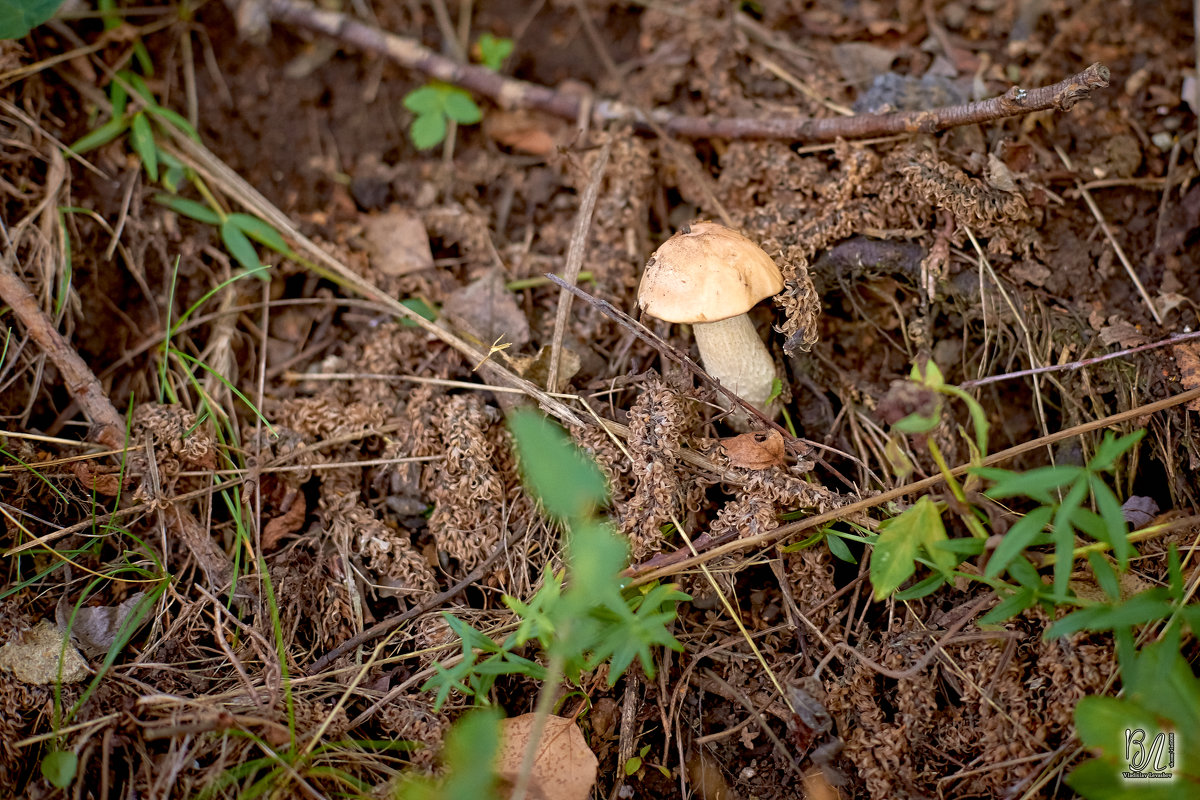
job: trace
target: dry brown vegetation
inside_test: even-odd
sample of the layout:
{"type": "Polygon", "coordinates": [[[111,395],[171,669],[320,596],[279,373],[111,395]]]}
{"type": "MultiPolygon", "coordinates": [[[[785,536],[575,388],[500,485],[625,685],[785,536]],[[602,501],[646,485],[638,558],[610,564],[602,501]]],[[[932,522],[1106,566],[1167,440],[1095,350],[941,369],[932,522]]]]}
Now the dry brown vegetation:
{"type": "MultiPolygon", "coordinates": [[[[252,31],[254,8],[283,19],[282,5],[209,1],[136,8],[112,31],[93,15],[55,21],[0,47],[0,184],[3,257],[0,314],[0,542],[5,550],[0,644],[34,641],[39,623],[70,628],[88,668],[56,682],[61,638],[48,637],[49,668],[0,668],[0,796],[81,798],[389,795],[402,771],[436,769],[438,748],[469,698],[437,708],[422,683],[459,648],[443,611],[502,638],[515,622],[501,595],[531,598],[548,567],[562,567],[561,536],[522,486],[505,414],[534,404],[561,422],[611,481],[610,515],[631,544],[632,575],[678,582],[691,596],[672,628],[684,651],[662,653],[652,681],[635,668],[609,689],[603,667],[560,691],[601,765],[594,797],[1069,797],[1060,779],[1084,757],[1071,718],[1076,701],[1118,685],[1112,637],[1094,632],[1044,640],[1056,612],[1038,606],[995,628],[975,624],[996,595],[963,579],[916,601],[873,600],[864,546],[843,562],[823,544],[784,549],[814,533],[803,521],[825,513],[837,531],[869,533],[921,494],[900,492],[887,447],[888,388],[929,356],[955,385],[966,382],[991,419],[991,448],[1011,470],[1088,460],[1105,428],[1148,433],[1113,478],[1118,498],[1152,498],[1167,532],[1144,543],[1126,581],[1147,587],[1167,580],[1167,545],[1196,545],[1200,343],[1139,349],[1200,326],[1200,178],[1195,107],[1181,92],[1197,64],[1190,4],[1073,0],[875,0],[861,3],[577,0],[519,3],[350,3],[342,11],[460,62],[483,31],[516,41],[502,72],[597,113],[586,122],[480,98],[482,125],[453,127],[444,147],[417,152],[402,99],[427,76],[293,19],[252,31]],[[753,313],[777,360],[791,433],[731,445],[714,388],[621,322],[541,278],[583,268],[585,292],[631,314],[645,258],[682,224],[717,218],[764,246],[784,271],[785,292],[753,313]],[[127,133],[78,157],[62,150],[108,120],[115,71],[140,73],[157,101],[193,122],[202,145],[158,129],[160,148],[191,170],[180,196],[264,219],[286,237],[293,258],[259,248],[268,278],[247,278],[219,230],[164,206],[127,133]],[[672,136],[668,118],[830,120],[854,114],[943,109],[1069,79],[1099,61],[1112,76],[1058,107],[929,132],[824,141],[737,135],[672,136]],[[78,756],[75,781],[56,790],[38,767],[56,749],[78,756]],[[602,100],[666,112],[651,125],[604,117],[602,100]],[[111,643],[139,599],[147,612],[139,628],[111,643]],[[396,302],[414,300],[441,313],[432,325],[396,302]],[[989,381],[989,377],[1053,364],[1066,369],[989,381]],[[643,768],[627,777],[623,766],[647,744],[643,768]]],[[[970,462],[963,408],[957,406],[931,437],[951,467],[970,462]]],[[[504,677],[492,695],[512,718],[533,710],[536,681],[504,677]]],[[[920,441],[897,438],[920,480],[939,471],[920,441]]],[[[649,330],[686,355],[694,345],[684,328],[644,318],[649,330]]],[[[1000,535],[1013,512],[975,497],[1000,535]]],[[[956,502],[935,478],[921,492],[956,502]]],[[[1096,585],[1081,560],[1075,586],[1096,585]]]]}

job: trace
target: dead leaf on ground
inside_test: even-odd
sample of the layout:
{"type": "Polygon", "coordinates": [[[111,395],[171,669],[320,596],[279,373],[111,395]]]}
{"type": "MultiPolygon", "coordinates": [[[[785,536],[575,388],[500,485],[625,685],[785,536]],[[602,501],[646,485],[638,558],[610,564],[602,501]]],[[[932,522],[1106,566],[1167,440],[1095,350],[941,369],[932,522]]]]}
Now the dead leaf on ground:
{"type": "Polygon", "coordinates": [[[1144,527],[1156,517],[1160,509],[1157,503],[1152,497],[1133,495],[1128,498],[1122,506],[1123,516],[1132,529],[1144,527]]]}
{"type": "Polygon", "coordinates": [[[562,128],[561,123],[556,119],[523,110],[492,110],[485,116],[483,127],[485,134],[501,145],[517,151],[542,156],[552,155],[558,146],[554,133],[562,128]]]}
{"type": "Polygon", "coordinates": [[[407,210],[395,209],[384,213],[365,217],[363,221],[365,238],[371,249],[373,266],[386,275],[399,276],[434,267],[434,261],[425,225],[418,216],[407,210]]]}
{"type": "MultiPolygon", "coordinates": [[[[61,597],[56,608],[56,620],[60,630],[69,631],[72,639],[89,658],[97,658],[106,655],[139,601],[146,595],[143,591],[130,596],[118,606],[87,606],[74,610],[72,604],[67,601],[65,596],[61,597]]],[[[147,614],[137,623],[139,627],[151,616],[147,614]]]]}
{"type": "Polygon", "coordinates": [[[703,752],[695,752],[688,759],[686,765],[689,781],[703,800],[732,800],[738,796],[729,785],[725,778],[719,765],[704,756],[703,752]]]}
{"type": "MultiPolygon", "coordinates": [[[[513,366],[522,377],[540,386],[546,386],[549,376],[550,359],[552,351],[551,347],[547,345],[542,347],[535,356],[518,356],[512,357],[513,366]]],[[[580,371],[581,359],[573,350],[564,346],[561,350],[559,366],[559,380],[564,384],[580,371]]]]}
{"type": "Polygon", "coordinates": [[[759,470],[784,465],[786,452],[782,433],[772,430],[752,432],[722,439],[721,443],[732,466],[740,468],[759,470]]]}
{"type": "Polygon", "coordinates": [[[455,290],[446,300],[443,306],[443,314],[454,324],[476,336],[480,341],[489,344],[502,337],[515,351],[530,341],[531,335],[528,321],[511,292],[506,289],[503,271],[498,268],[493,268],[465,287],[455,290]]]}
{"type": "Polygon", "coordinates": [[[307,514],[307,503],[302,494],[297,493],[291,498],[293,502],[285,511],[269,520],[263,528],[262,545],[264,552],[272,552],[284,537],[297,531],[302,527],[307,514]]]}
{"type": "MultiPolygon", "coordinates": [[[[1180,370],[1181,383],[1184,389],[1188,390],[1200,387],[1200,343],[1194,342],[1188,342],[1173,346],[1172,351],[1180,370]]],[[[1185,404],[1189,410],[1200,411],[1200,399],[1194,399],[1185,404]]]]}
{"type": "Polygon", "coordinates": [[[99,465],[93,461],[76,461],[72,468],[76,478],[85,491],[109,497],[115,497],[131,485],[132,479],[128,472],[120,467],[99,465]]]}
{"type": "Polygon", "coordinates": [[[1148,338],[1133,324],[1115,317],[1111,317],[1108,325],[1099,331],[1099,337],[1102,343],[1108,346],[1116,344],[1124,348],[1135,347],[1149,342],[1148,338]]]}
{"type": "MultiPolygon", "coordinates": [[[[538,744],[530,778],[530,797],[536,800],[585,800],[589,797],[597,776],[598,760],[588,746],[578,725],[570,719],[549,714],[538,744]]],[[[503,720],[501,741],[497,770],[501,778],[511,787],[516,784],[527,747],[535,726],[536,714],[531,713],[503,720]]]]}
{"type": "Polygon", "coordinates": [[[64,649],[64,636],[49,620],[43,620],[30,630],[18,641],[9,642],[0,648],[0,669],[8,669],[22,682],[41,685],[52,684],[59,680],[59,660],[62,655],[61,678],[64,684],[83,681],[90,673],[88,666],[77,650],[68,643],[64,649]]]}

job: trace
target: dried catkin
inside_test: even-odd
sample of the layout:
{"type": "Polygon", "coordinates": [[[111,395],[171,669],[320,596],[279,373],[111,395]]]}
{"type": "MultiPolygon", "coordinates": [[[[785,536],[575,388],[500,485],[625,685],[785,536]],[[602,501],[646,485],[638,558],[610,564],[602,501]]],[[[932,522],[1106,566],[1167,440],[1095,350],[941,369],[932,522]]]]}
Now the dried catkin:
{"type": "Polygon", "coordinates": [[[618,510],[621,532],[630,539],[632,559],[636,562],[661,549],[660,527],[673,518],[683,520],[687,493],[681,483],[680,469],[675,451],[679,448],[683,432],[695,419],[694,405],[660,380],[652,379],[630,410],[630,434],[627,447],[630,451],[635,488],[632,498],[618,510]]]}
{"type": "Polygon", "coordinates": [[[435,505],[428,524],[440,550],[458,561],[462,570],[470,570],[486,559],[500,541],[503,529],[505,496],[504,483],[496,466],[500,456],[487,431],[499,421],[500,415],[496,407],[488,406],[475,393],[446,397],[440,402],[432,424],[441,440],[444,461],[425,468],[422,480],[423,489],[435,505]]]}

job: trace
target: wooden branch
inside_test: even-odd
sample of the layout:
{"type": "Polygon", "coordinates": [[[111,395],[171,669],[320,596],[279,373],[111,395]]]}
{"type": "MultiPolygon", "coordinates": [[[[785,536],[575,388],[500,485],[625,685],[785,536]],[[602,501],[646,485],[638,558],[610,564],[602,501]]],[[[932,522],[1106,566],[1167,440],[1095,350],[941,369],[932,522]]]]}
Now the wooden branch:
{"type": "Polygon", "coordinates": [[[380,30],[341,13],[324,10],[298,0],[265,0],[265,10],[272,20],[326,34],[367,51],[383,54],[401,65],[440,81],[458,85],[488,98],[503,108],[534,109],[576,121],[590,105],[593,125],[600,126],[615,120],[625,120],[649,131],[651,121],[670,134],[692,138],[765,139],[817,142],[877,137],[906,133],[933,133],[959,126],[980,123],[1043,110],[1067,110],[1095,90],[1109,86],[1110,71],[1099,62],[1054,85],[1027,90],[1014,86],[1000,96],[987,100],[926,110],[829,118],[788,117],[738,118],[680,115],[661,108],[647,114],[627,104],[610,100],[597,100],[510,78],[480,65],[458,63],[433,51],[414,40],[380,30]]]}
{"type": "Polygon", "coordinates": [[[10,257],[0,260],[0,300],[12,307],[15,314],[26,328],[34,342],[40,346],[60,372],[66,388],[94,424],[88,438],[110,449],[119,450],[125,446],[125,425],[94,373],[51,322],[19,275],[13,270],[10,257]]]}

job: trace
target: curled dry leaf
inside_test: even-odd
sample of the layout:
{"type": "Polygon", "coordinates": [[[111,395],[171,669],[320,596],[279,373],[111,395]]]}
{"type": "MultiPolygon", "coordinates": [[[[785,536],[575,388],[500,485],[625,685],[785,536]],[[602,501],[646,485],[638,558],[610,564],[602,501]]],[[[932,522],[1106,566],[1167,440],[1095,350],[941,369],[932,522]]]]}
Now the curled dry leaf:
{"type": "Polygon", "coordinates": [[[63,683],[72,683],[84,680],[90,674],[87,664],[76,649],[68,644],[64,647],[63,634],[49,620],[43,620],[18,640],[10,642],[0,648],[0,669],[10,670],[18,680],[26,683],[43,685],[55,683],[59,678],[59,659],[61,654],[63,659],[61,677],[63,683]]]}
{"type": "Polygon", "coordinates": [[[77,480],[85,491],[109,497],[114,497],[120,494],[123,489],[131,485],[132,480],[127,470],[122,476],[122,468],[115,466],[103,466],[87,460],[76,462],[72,467],[77,480]]]}
{"type": "MultiPolygon", "coordinates": [[[[588,746],[578,725],[573,720],[549,714],[539,742],[531,773],[528,796],[537,800],[585,800],[589,797],[597,776],[598,760],[588,746]]],[[[503,720],[500,750],[497,765],[498,774],[508,785],[513,786],[517,783],[525,753],[535,726],[536,714],[531,713],[503,720]]]]}
{"type": "MultiPolygon", "coordinates": [[[[65,631],[69,628],[71,637],[89,658],[97,658],[106,654],[137,604],[143,598],[145,593],[139,592],[130,596],[118,606],[81,607],[75,612],[72,620],[72,605],[62,596],[56,608],[56,620],[60,630],[65,631]]],[[[150,619],[148,614],[141,622],[150,619]]]]}
{"type": "Polygon", "coordinates": [[[723,439],[721,443],[732,466],[740,468],[760,470],[783,465],[786,453],[784,440],[782,434],[773,430],[751,432],[723,439]]]}
{"type": "Polygon", "coordinates": [[[283,538],[300,530],[307,515],[307,503],[302,493],[296,491],[289,498],[292,502],[283,512],[269,519],[263,529],[262,544],[264,552],[271,552],[276,549],[283,538]]]}

